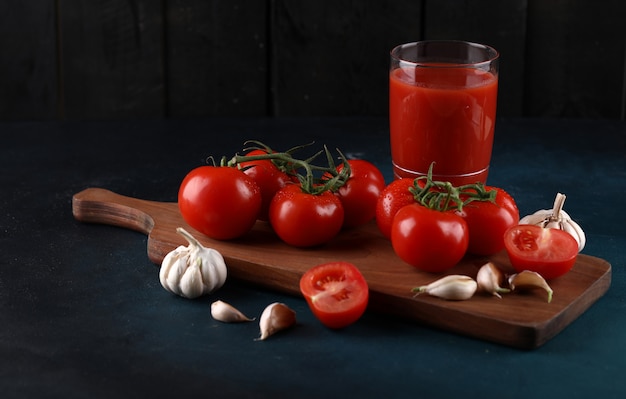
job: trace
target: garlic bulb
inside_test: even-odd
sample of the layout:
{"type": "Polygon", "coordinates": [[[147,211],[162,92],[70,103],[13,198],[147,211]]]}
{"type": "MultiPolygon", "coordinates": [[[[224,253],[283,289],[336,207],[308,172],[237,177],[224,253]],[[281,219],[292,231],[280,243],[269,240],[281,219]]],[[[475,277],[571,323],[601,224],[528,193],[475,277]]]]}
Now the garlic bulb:
{"type": "Polygon", "coordinates": [[[166,290],[183,297],[191,299],[213,292],[223,285],[227,276],[227,269],[222,255],[216,250],[202,246],[190,233],[180,227],[175,230],[189,242],[189,246],[180,246],[166,255],[162,262],[159,275],[161,284],[166,290]]]}
{"type": "Polygon", "coordinates": [[[479,269],[476,279],[478,286],[478,288],[495,296],[501,298],[501,293],[506,293],[510,292],[510,289],[501,287],[501,285],[505,279],[504,275],[500,269],[492,262],[488,262],[479,269]]]}
{"type": "Polygon", "coordinates": [[[282,303],[275,302],[267,306],[262,313],[259,322],[261,336],[257,340],[265,340],[270,336],[280,331],[291,327],[296,324],[296,313],[286,305],[282,303]]]}
{"type": "Polygon", "coordinates": [[[580,226],[562,209],[566,198],[565,194],[557,193],[553,207],[553,209],[547,210],[540,210],[530,215],[523,217],[519,222],[519,224],[528,224],[537,225],[546,228],[555,228],[563,230],[567,232],[575,238],[578,243],[580,253],[586,244],[586,237],[584,232],[580,226]]]}
{"type": "Polygon", "coordinates": [[[509,284],[512,290],[519,288],[542,288],[547,292],[548,296],[547,302],[550,303],[552,299],[553,293],[552,288],[548,285],[546,281],[539,273],[531,271],[526,270],[519,273],[510,276],[508,280],[509,280],[509,284]]]}
{"type": "Polygon", "coordinates": [[[433,282],[427,285],[414,288],[412,291],[419,295],[420,293],[424,293],[444,299],[449,300],[465,300],[471,298],[477,290],[477,282],[468,276],[462,275],[448,275],[433,282]]]}
{"type": "Polygon", "coordinates": [[[245,322],[254,320],[254,318],[250,318],[246,316],[240,311],[229,304],[220,300],[211,303],[211,314],[214,319],[222,322],[229,323],[245,322]]]}

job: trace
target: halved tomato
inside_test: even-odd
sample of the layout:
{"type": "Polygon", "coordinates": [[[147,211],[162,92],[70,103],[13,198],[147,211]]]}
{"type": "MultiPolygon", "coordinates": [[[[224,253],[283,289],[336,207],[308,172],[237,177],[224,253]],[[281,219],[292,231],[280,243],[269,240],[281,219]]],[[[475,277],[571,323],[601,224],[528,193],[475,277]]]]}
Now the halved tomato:
{"type": "Polygon", "coordinates": [[[578,253],[578,243],[570,234],[562,230],[522,224],[514,226],[507,230],[504,236],[505,247],[512,265],[518,272],[529,270],[539,273],[546,279],[552,279],[563,275],[570,271],[574,264],[578,253]]]}
{"type": "Polygon", "coordinates": [[[367,307],[369,296],[369,290],[366,280],[356,266],[348,262],[338,261],[315,266],[305,272],[300,281],[300,290],[314,315],[326,326],[333,329],[343,328],[357,321],[363,314],[367,307]]]}

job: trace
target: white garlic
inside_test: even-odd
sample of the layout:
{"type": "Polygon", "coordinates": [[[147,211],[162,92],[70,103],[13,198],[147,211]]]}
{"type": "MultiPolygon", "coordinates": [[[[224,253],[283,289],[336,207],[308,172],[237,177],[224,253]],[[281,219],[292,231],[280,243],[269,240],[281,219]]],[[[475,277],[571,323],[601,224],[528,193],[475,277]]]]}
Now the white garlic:
{"type": "Polygon", "coordinates": [[[218,251],[203,246],[187,231],[180,227],[175,230],[186,239],[190,244],[186,247],[182,245],[167,254],[162,261],[159,276],[162,286],[168,291],[183,297],[191,299],[214,292],[224,284],[227,276],[227,270],[224,259],[218,251]]]}
{"type": "Polygon", "coordinates": [[[214,319],[223,322],[227,323],[246,322],[254,320],[254,318],[250,318],[246,316],[240,311],[229,304],[220,300],[217,300],[211,304],[211,314],[214,319]]]}
{"type": "Polygon", "coordinates": [[[565,194],[557,193],[553,207],[553,209],[547,209],[539,210],[532,214],[524,217],[519,221],[519,224],[528,224],[537,225],[546,228],[554,228],[564,230],[574,237],[578,243],[579,253],[583,249],[586,243],[586,237],[584,232],[580,226],[562,209],[566,198],[565,194]]]}
{"type": "Polygon", "coordinates": [[[291,327],[296,324],[296,312],[283,303],[276,302],[267,306],[262,313],[259,321],[260,331],[260,337],[255,340],[265,340],[270,336],[280,331],[291,327]]]}
{"type": "Polygon", "coordinates": [[[504,274],[502,272],[494,263],[488,262],[479,269],[476,279],[478,286],[478,288],[495,296],[501,298],[501,294],[510,292],[510,289],[502,287],[500,286],[505,280],[504,274]]]}
{"type": "Polygon", "coordinates": [[[546,281],[539,273],[531,271],[525,270],[521,272],[510,276],[508,280],[512,291],[518,288],[541,288],[547,292],[548,296],[547,302],[550,303],[552,299],[553,295],[553,291],[546,281]]]}
{"type": "Polygon", "coordinates": [[[473,296],[477,289],[477,282],[469,276],[461,275],[448,275],[433,282],[427,285],[417,287],[412,290],[417,295],[424,293],[444,299],[449,300],[467,300],[473,296]]]}

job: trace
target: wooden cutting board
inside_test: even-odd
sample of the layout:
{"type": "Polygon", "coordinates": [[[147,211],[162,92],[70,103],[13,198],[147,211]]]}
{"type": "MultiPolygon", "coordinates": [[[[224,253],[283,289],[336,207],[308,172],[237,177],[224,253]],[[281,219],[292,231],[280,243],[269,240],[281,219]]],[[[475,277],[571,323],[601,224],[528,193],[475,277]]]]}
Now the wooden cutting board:
{"type": "MultiPolygon", "coordinates": [[[[390,243],[378,230],[374,222],[360,228],[344,231],[331,243],[312,249],[301,249],[288,246],[277,238],[267,223],[258,222],[250,233],[242,238],[230,241],[219,241],[208,238],[190,227],[182,219],[177,204],[151,201],[123,196],[104,189],[90,188],[74,195],[72,204],[74,217],[79,221],[112,225],[139,231],[148,235],[148,258],[159,266],[165,255],[179,245],[187,245],[186,240],[175,232],[176,227],[184,227],[204,244],[221,252],[228,266],[229,277],[290,294],[299,295],[299,281],[302,274],[313,265],[340,260],[352,262],[359,268],[369,284],[370,292],[369,310],[393,315],[461,334],[518,348],[529,349],[539,347],[561,331],[585,311],[608,290],[611,282],[611,265],[603,259],[580,254],[574,267],[568,274],[549,282],[554,291],[553,301],[549,304],[544,290],[505,294],[501,299],[479,292],[468,301],[448,301],[425,295],[415,296],[410,289],[437,280],[441,275],[421,272],[400,260],[394,253],[390,243]]],[[[480,266],[490,259],[506,271],[513,272],[505,252],[489,257],[467,257],[447,274],[464,274],[475,277],[480,266]]]]}

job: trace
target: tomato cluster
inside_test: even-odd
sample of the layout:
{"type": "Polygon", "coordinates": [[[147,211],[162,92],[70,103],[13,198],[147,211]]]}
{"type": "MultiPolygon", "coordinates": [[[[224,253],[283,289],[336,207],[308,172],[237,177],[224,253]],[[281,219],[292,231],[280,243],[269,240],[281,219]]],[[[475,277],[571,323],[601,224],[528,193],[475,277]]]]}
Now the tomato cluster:
{"type": "Polygon", "coordinates": [[[478,184],[454,187],[450,183],[432,181],[430,172],[426,177],[415,179],[401,179],[393,181],[383,190],[377,202],[376,213],[376,222],[382,234],[390,239],[394,250],[399,257],[416,268],[429,272],[443,272],[453,267],[468,253],[479,255],[492,255],[504,249],[504,233],[519,222],[519,211],[512,197],[500,188],[478,184]]]}
{"type": "Polygon", "coordinates": [[[178,202],[183,219],[193,228],[212,238],[219,239],[233,239],[246,234],[258,220],[267,221],[280,239],[293,246],[308,247],[320,245],[334,238],[341,229],[359,226],[374,219],[377,200],[385,185],[383,176],[376,166],[365,160],[349,160],[341,155],[341,163],[336,167],[327,149],[306,160],[295,159],[292,150],[280,153],[264,146],[249,151],[244,155],[238,155],[218,166],[201,166],[191,171],[183,180],[179,189],[178,202]],[[319,154],[326,154],[327,165],[322,166],[311,164],[319,154]]]}

